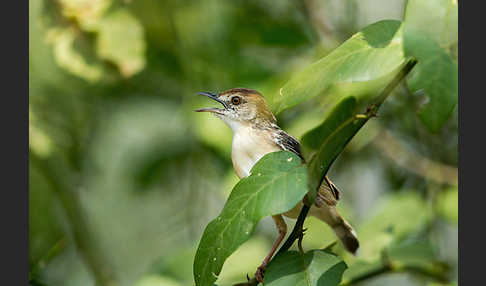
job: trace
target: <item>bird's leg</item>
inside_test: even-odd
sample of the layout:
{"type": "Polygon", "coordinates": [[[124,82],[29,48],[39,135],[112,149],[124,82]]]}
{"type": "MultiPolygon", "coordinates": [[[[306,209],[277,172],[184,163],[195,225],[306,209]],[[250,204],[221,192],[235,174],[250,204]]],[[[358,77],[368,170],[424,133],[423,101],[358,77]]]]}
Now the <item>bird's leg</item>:
{"type": "Polygon", "coordinates": [[[283,215],[276,215],[272,217],[276,225],[279,235],[272,248],[268,255],[265,258],[262,263],[257,269],[256,274],[255,272],[255,277],[257,281],[263,284],[263,282],[264,272],[267,266],[275,252],[285,236],[287,231],[287,226],[282,216],[283,215]]]}

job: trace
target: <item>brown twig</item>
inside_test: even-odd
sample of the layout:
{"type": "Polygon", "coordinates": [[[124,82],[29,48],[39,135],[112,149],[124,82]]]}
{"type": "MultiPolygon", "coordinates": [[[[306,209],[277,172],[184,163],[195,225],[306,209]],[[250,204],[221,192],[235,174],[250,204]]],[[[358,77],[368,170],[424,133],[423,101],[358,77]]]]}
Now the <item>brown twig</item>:
{"type": "Polygon", "coordinates": [[[282,246],[277,253],[277,255],[286,251],[291,247],[295,240],[299,239],[304,230],[303,229],[303,225],[306,217],[310,209],[310,205],[304,204],[299,215],[296,223],[291,233],[285,242],[282,246]]]}
{"type": "Polygon", "coordinates": [[[444,183],[450,185],[458,185],[458,171],[456,167],[450,166],[439,162],[433,161],[417,154],[409,150],[390,132],[384,129],[383,128],[373,142],[373,145],[383,152],[384,155],[401,167],[417,175],[430,179],[439,183],[444,183]]]}

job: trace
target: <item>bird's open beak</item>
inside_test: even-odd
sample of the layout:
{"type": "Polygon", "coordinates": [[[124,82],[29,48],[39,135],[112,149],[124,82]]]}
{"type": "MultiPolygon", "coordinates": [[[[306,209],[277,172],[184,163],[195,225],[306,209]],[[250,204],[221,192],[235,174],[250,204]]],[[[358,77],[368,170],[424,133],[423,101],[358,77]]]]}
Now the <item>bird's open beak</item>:
{"type": "MultiPolygon", "coordinates": [[[[226,109],[227,107],[224,101],[223,101],[219,99],[219,95],[211,93],[212,92],[198,92],[197,94],[206,96],[222,104],[225,108],[226,109]]],[[[197,112],[209,112],[221,114],[222,111],[224,111],[224,109],[216,108],[204,108],[195,110],[197,112]]]]}

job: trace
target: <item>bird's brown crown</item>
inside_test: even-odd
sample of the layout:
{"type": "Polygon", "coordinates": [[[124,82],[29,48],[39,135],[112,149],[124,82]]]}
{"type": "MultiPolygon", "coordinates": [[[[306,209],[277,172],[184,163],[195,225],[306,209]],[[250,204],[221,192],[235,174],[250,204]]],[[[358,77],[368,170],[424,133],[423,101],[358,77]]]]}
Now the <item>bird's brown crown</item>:
{"type": "Polygon", "coordinates": [[[262,96],[263,95],[259,92],[255,90],[246,88],[233,88],[220,93],[220,96],[224,95],[233,94],[248,95],[254,94],[262,96]]]}
{"type": "Polygon", "coordinates": [[[228,98],[230,102],[234,95],[235,96],[239,97],[241,101],[239,104],[241,108],[247,110],[248,112],[255,111],[257,121],[267,121],[272,123],[276,123],[276,120],[269,107],[263,95],[259,92],[255,90],[246,88],[234,88],[223,92],[218,95],[221,97],[228,98]]]}

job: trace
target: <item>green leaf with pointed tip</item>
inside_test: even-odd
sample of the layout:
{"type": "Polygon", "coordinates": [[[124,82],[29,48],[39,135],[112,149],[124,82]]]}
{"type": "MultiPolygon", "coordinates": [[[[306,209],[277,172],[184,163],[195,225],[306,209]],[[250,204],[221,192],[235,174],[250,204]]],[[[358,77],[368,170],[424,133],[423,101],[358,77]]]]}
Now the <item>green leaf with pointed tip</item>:
{"type": "Polygon", "coordinates": [[[404,24],[404,42],[403,46],[405,55],[416,58],[418,62],[416,69],[409,81],[409,89],[413,92],[424,90],[428,101],[419,109],[419,116],[428,129],[433,132],[438,132],[451,115],[457,103],[458,97],[458,68],[457,64],[448,52],[449,47],[457,42],[457,4],[449,0],[440,0],[426,1],[414,0],[408,2],[404,24]]]}
{"type": "MultiPolygon", "coordinates": [[[[356,98],[352,96],[343,99],[330,113],[323,123],[310,131],[303,136],[303,145],[314,152],[309,164],[309,193],[312,202],[315,198],[316,190],[323,180],[327,172],[331,165],[337,157],[344,149],[349,142],[360,129],[372,116],[378,109],[390,93],[402,80],[416,64],[416,60],[408,60],[398,71],[393,77],[386,82],[386,86],[381,90],[377,90],[369,99],[370,106],[365,110],[365,114],[359,114],[360,107],[356,98]]],[[[308,150],[303,151],[308,152],[308,150]]]]}
{"type": "Polygon", "coordinates": [[[328,104],[333,105],[345,96],[353,95],[359,100],[363,99],[381,89],[386,85],[388,77],[392,77],[405,61],[402,46],[402,35],[400,27],[401,22],[394,20],[384,20],[368,26],[345,42],[324,58],[311,65],[295,76],[280,89],[280,94],[273,97],[272,101],[275,110],[279,112],[322,94],[326,91],[326,100],[334,101],[328,104]]]}
{"type": "Polygon", "coordinates": [[[307,174],[306,165],[301,163],[299,156],[287,151],[281,151],[268,154],[258,161],[253,168],[249,177],[241,179],[234,188],[219,216],[208,224],[203,234],[196,254],[193,268],[196,285],[201,286],[212,285],[219,274],[226,259],[242,244],[249,239],[260,219],[266,216],[275,215],[288,211],[293,207],[303,198],[307,191],[307,174]]]}
{"type": "Polygon", "coordinates": [[[315,199],[315,191],[322,181],[325,175],[333,162],[342,151],[347,144],[366,122],[369,117],[361,118],[356,118],[357,110],[357,102],[355,97],[349,97],[342,100],[331,112],[321,125],[313,129],[304,135],[302,141],[304,145],[316,151],[309,164],[309,190],[315,190],[310,192],[311,198],[315,199]]]}
{"type": "Polygon", "coordinates": [[[311,250],[304,254],[296,251],[290,251],[282,253],[274,258],[269,265],[265,273],[265,285],[272,286],[329,286],[338,285],[341,281],[343,273],[347,267],[344,261],[335,255],[331,253],[321,250],[311,250]]]}

